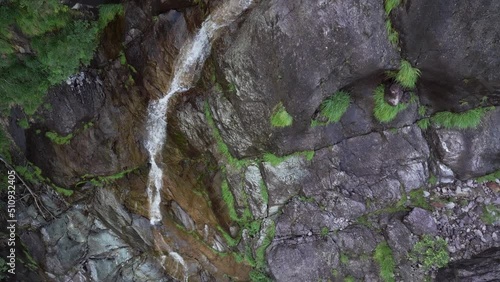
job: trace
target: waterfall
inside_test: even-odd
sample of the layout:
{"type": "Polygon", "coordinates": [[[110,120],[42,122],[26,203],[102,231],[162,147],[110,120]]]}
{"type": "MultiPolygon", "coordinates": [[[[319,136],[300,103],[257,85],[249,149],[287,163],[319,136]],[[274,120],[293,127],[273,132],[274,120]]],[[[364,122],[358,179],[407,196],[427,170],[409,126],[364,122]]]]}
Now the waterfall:
{"type": "Polygon", "coordinates": [[[168,91],[166,91],[163,97],[157,100],[151,101],[148,107],[147,124],[147,135],[145,146],[149,153],[149,158],[151,166],[149,173],[147,187],[147,191],[149,206],[150,224],[155,225],[161,222],[162,217],[160,209],[161,199],[161,192],[163,184],[163,171],[161,157],[161,153],[167,137],[167,119],[166,115],[170,99],[177,93],[183,92],[189,89],[193,85],[196,76],[199,75],[205,60],[210,53],[211,43],[216,37],[217,31],[233,22],[252,4],[254,0],[230,0],[226,3],[222,4],[205,20],[193,39],[183,45],[177,58],[172,79],[168,91]]]}

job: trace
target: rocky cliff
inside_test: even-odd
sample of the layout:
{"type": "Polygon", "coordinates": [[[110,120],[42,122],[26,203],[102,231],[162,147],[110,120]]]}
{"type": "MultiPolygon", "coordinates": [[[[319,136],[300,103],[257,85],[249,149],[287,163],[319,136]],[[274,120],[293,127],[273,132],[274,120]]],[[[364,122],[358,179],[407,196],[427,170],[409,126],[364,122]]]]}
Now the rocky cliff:
{"type": "MultiPolygon", "coordinates": [[[[220,29],[211,42],[211,52],[188,90],[174,95],[166,113],[167,135],[160,161],[163,172],[160,208],[163,220],[151,226],[147,191],[150,162],[146,146],[148,103],[164,96],[171,85],[182,47],[190,42],[209,15],[230,1],[131,0],[122,3],[124,10],[104,29],[92,62],[65,81],[49,89],[42,106],[28,118],[28,126],[20,127],[18,120],[25,115],[22,107],[11,106],[9,115],[1,118],[12,158],[8,161],[2,148],[3,171],[17,170],[18,276],[0,275],[20,281],[493,281],[500,280],[498,254],[500,243],[500,81],[500,2],[491,0],[472,5],[465,1],[413,1],[372,0],[256,1],[230,24],[220,29]],[[399,96],[390,101],[390,85],[398,85],[399,96]]],[[[1,221],[7,222],[7,201],[2,202],[1,221]]],[[[86,10],[99,3],[90,1],[83,4],[86,10]]],[[[2,244],[7,244],[8,234],[2,232],[2,244]]]]}

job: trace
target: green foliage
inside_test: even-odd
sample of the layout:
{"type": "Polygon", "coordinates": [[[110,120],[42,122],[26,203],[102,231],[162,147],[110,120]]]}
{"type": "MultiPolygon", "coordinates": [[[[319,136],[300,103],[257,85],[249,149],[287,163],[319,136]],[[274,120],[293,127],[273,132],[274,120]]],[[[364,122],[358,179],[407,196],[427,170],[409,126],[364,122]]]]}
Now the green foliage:
{"type": "Polygon", "coordinates": [[[485,205],[483,208],[483,212],[481,216],[482,221],[486,224],[491,225],[500,220],[500,208],[499,208],[492,204],[488,204],[490,205],[485,205]]]}
{"type": "Polygon", "coordinates": [[[352,276],[347,276],[344,278],[344,282],[354,282],[355,280],[356,279],[352,276]]]}
{"type": "Polygon", "coordinates": [[[383,282],[390,282],[395,281],[394,276],[395,263],[393,256],[392,251],[388,244],[385,241],[378,244],[375,250],[373,258],[379,264],[380,270],[379,275],[383,282]]]}
{"type": "Polygon", "coordinates": [[[0,280],[2,280],[6,277],[7,273],[6,275],[8,269],[9,269],[7,265],[7,263],[1,256],[0,259],[0,280]]]}
{"type": "Polygon", "coordinates": [[[464,112],[459,113],[447,112],[439,112],[432,116],[431,120],[434,124],[450,129],[454,128],[458,129],[462,129],[475,128],[480,124],[481,120],[486,113],[490,111],[494,110],[494,107],[485,107],[483,108],[477,108],[469,110],[464,112]]]}
{"type": "Polygon", "coordinates": [[[426,118],[422,119],[418,121],[417,120],[417,125],[418,125],[420,129],[425,130],[429,128],[430,124],[430,120],[429,118],[426,118]]]}
{"type": "Polygon", "coordinates": [[[347,110],[350,104],[350,96],[348,92],[342,91],[338,91],[324,101],[322,103],[320,107],[320,114],[327,119],[327,123],[332,123],[340,121],[340,120],[343,115],[347,110]]]}
{"type": "Polygon", "coordinates": [[[222,227],[218,226],[218,230],[223,236],[228,246],[233,247],[239,244],[239,240],[232,238],[231,235],[226,232],[222,227]]]}
{"type": "Polygon", "coordinates": [[[69,144],[72,138],[73,138],[73,134],[71,133],[65,136],[61,136],[55,132],[49,131],[45,133],[45,136],[55,143],[61,145],[69,144]]]}
{"type": "Polygon", "coordinates": [[[28,129],[30,126],[28,120],[25,118],[22,119],[17,122],[20,127],[24,129],[28,129]]]}
{"type": "Polygon", "coordinates": [[[430,203],[429,205],[429,201],[424,197],[424,190],[422,189],[418,189],[410,191],[409,195],[411,204],[416,207],[419,207],[427,210],[431,210],[432,209],[430,203]]]}
{"type": "Polygon", "coordinates": [[[45,178],[42,176],[42,172],[40,168],[36,166],[17,166],[16,165],[15,170],[19,175],[23,177],[24,180],[34,184],[38,184],[44,182],[45,178]]]}
{"type": "Polygon", "coordinates": [[[424,117],[426,115],[427,111],[427,107],[425,106],[419,106],[418,110],[418,114],[422,117],[424,117]]]}
{"type": "Polygon", "coordinates": [[[233,195],[229,187],[227,180],[224,179],[222,182],[221,187],[222,198],[224,202],[225,202],[228,209],[231,220],[235,221],[239,221],[239,218],[235,208],[235,200],[233,195]]]}
{"type": "Polygon", "coordinates": [[[60,194],[65,196],[67,197],[71,196],[74,192],[75,191],[66,189],[56,186],[52,187],[60,194]]]}
{"type": "Polygon", "coordinates": [[[265,204],[267,205],[269,201],[268,189],[263,179],[261,179],[260,184],[260,190],[262,198],[265,204]]]}
{"type": "Polygon", "coordinates": [[[330,231],[328,227],[325,226],[321,228],[321,233],[319,234],[323,237],[325,237],[329,234],[329,230],[330,231]]]}
{"type": "Polygon", "coordinates": [[[499,170],[489,174],[485,175],[477,178],[476,181],[480,183],[482,183],[490,181],[495,181],[496,179],[500,179],[500,170],[499,170]]]}
{"type": "Polygon", "coordinates": [[[118,16],[123,16],[124,14],[123,4],[106,4],[104,5],[100,5],[99,8],[99,18],[98,23],[99,29],[103,29],[112,21],[118,16]]]}
{"type": "Polygon", "coordinates": [[[127,60],[125,55],[123,51],[122,50],[119,54],[120,65],[121,64],[123,66],[127,65],[127,60]]]}
{"type": "Polygon", "coordinates": [[[396,76],[396,81],[397,81],[403,86],[409,89],[411,89],[415,88],[418,77],[421,75],[421,71],[419,69],[412,67],[410,63],[406,60],[402,60],[400,64],[400,68],[396,76]]]}
{"type": "Polygon", "coordinates": [[[386,16],[388,16],[393,9],[399,5],[400,5],[401,1],[402,0],[385,0],[385,6],[384,4],[385,12],[386,16]]]}
{"type": "Polygon", "coordinates": [[[31,37],[34,36],[39,36],[45,34],[45,33],[54,31],[66,26],[70,19],[69,9],[66,5],[62,5],[58,0],[42,0],[38,1],[26,0],[14,0],[9,2],[11,3],[13,8],[12,10],[15,14],[16,24],[24,34],[31,37]]]}
{"type": "Polygon", "coordinates": [[[397,114],[407,108],[408,105],[401,103],[393,107],[384,100],[384,92],[385,88],[384,85],[379,85],[374,92],[374,104],[375,102],[374,111],[374,115],[377,120],[381,122],[390,122],[395,118],[397,114]]]}
{"type": "Polygon", "coordinates": [[[271,125],[275,127],[286,127],[292,125],[293,120],[292,116],[288,113],[282,103],[281,102],[273,108],[273,113],[270,120],[271,121],[271,125]]]}
{"type": "Polygon", "coordinates": [[[428,270],[432,268],[435,269],[443,267],[447,265],[449,261],[449,255],[447,249],[447,243],[444,239],[439,236],[435,237],[425,234],[414,246],[412,250],[409,255],[409,257],[412,261],[417,262],[423,265],[424,269],[428,270]]]}
{"type": "Polygon", "coordinates": [[[431,173],[429,179],[428,178],[428,183],[433,186],[437,184],[437,177],[435,175],[431,173]]]}
{"type": "Polygon", "coordinates": [[[346,254],[342,253],[340,255],[340,262],[345,265],[346,264],[349,262],[349,258],[346,254]]]}
{"type": "Polygon", "coordinates": [[[249,273],[250,281],[255,282],[272,282],[273,280],[268,277],[265,273],[259,270],[255,270],[255,269],[249,273]]]}
{"type": "Polygon", "coordinates": [[[388,36],[389,42],[395,47],[398,45],[399,41],[399,34],[394,28],[392,25],[392,23],[388,18],[385,23],[386,29],[388,36]]]}
{"type": "Polygon", "coordinates": [[[4,128],[0,128],[0,157],[4,158],[6,161],[10,163],[12,160],[11,161],[10,148],[10,141],[7,136],[3,129],[4,128]]]}

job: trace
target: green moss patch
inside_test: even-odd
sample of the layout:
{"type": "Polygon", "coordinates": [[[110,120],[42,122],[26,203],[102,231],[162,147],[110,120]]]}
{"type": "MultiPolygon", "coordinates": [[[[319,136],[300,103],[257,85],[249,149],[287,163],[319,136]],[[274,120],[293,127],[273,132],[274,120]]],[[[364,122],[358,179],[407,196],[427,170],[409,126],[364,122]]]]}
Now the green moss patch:
{"type": "Polygon", "coordinates": [[[378,244],[375,251],[373,258],[378,264],[380,268],[379,277],[385,282],[391,282],[395,281],[394,274],[395,264],[392,251],[388,244],[385,241],[378,244]]]}
{"type": "Polygon", "coordinates": [[[292,117],[286,110],[282,103],[281,102],[277,105],[276,105],[271,116],[270,121],[272,126],[275,127],[286,127],[291,126],[293,122],[293,118],[292,117]]]}

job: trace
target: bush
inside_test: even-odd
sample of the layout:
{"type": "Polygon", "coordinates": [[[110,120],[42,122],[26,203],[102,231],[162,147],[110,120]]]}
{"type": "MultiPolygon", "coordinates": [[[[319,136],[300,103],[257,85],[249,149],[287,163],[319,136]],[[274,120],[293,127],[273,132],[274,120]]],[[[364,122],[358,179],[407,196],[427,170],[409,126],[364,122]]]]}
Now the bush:
{"type": "Polygon", "coordinates": [[[113,20],[118,16],[123,16],[124,12],[123,5],[119,4],[105,4],[107,5],[103,5],[99,6],[99,22],[98,20],[99,29],[103,29],[113,20]]]}
{"type": "Polygon", "coordinates": [[[423,265],[424,269],[428,270],[432,268],[435,269],[443,267],[447,265],[449,261],[449,255],[447,249],[447,242],[442,238],[438,236],[434,238],[431,236],[426,234],[415,244],[409,256],[412,261],[417,262],[423,265]]]}
{"type": "Polygon", "coordinates": [[[400,68],[396,76],[396,81],[400,83],[403,86],[409,89],[411,89],[415,88],[417,79],[421,74],[420,70],[416,68],[413,68],[409,62],[405,60],[402,60],[400,64],[400,68]]]}
{"type": "Polygon", "coordinates": [[[273,113],[271,117],[271,122],[272,126],[277,127],[286,127],[292,125],[293,120],[292,116],[288,113],[282,103],[281,102],[273,109],[273,113]]]}
{"type": "Polygon", "coordinates": [[[320,107],[320,114],[327,119],[327,123],[331,123],[340,121],[340,120],[343,115],[347,110],[350,104],[350,97],[348,92],[342,91],[338,91],[324,101],[323,102],[320,107]]]}
{"type": "Polygon", "coordinates": [[[399,112],[407,108],[407,104],[401,103],[393,107],[384,100],[384,89],[385,89],[384,85],[379,85],[374,92],[374,115],[377,120],[381,122],[389,122],[393,120],[399,112]]]}

